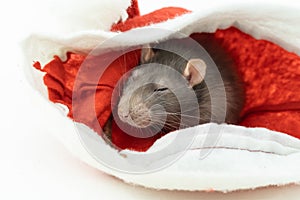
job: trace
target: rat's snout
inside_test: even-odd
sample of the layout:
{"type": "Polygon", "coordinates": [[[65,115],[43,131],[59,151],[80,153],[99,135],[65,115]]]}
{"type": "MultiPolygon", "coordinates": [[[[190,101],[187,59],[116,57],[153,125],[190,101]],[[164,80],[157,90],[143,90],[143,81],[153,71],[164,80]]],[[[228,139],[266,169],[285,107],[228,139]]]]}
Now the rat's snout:
{"type": "Polygon", "coordinates": [[[137,127],[144,128],[150,125],[151,121],[150,111],[149,108],[142,103],[135,105],[130,111],[130,115],[133,121],[137,127]]]}
{"type": "Polygon", "coordinates": [[[120,106],[118,108],[118,115],[120,119],[124,122],[127,122],[130,116],[129,113],[129,109],[126,109],[120,106]]]}
{"type": "Polygon", "coordinates": [[[130,108],[125,109],[127,108],[120,106],[118,108],[118,115],[120,119],[121,120],[126,123],[139,128],[144,128],[150,125],[151,121],[150,110],[142,103],[140,103],[136,105],[131,105],[130,108]]]}

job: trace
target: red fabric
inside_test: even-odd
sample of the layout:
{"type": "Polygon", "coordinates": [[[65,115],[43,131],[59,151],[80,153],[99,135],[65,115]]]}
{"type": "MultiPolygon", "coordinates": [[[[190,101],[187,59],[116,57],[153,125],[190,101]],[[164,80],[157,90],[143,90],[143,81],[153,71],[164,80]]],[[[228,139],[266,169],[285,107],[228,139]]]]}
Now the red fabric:
{"type": "Polygon", "coordinates": [[[224,30],[219,30],[215,33],[215,37],[220,40],[236,61],[238,70],[245,84],[246,98],[246,104],[243,110],[243,119],[240,124],[247,127],[264,127],[273,130],[283,132],[300,139],[300,58],[296,54],[288,52],[282,48],[270,42],[262,40],[257,40],[250,36],[234,28],[224,30]]]}
{"type": "Polygon", "coordinates": [[[112,127],[113,132],[112,135],[112,142],[121,149],[129,149],[139,151],[145,151],[150,147],[151,147],[156,140],[162,136],[160,134],[156,134],[155,136],[147,138],[137,138],[129,135],[121,130],[113,120],[112,127]]]}
{"type": "MultiPolygon", "coordinates": [[[[243,119],[240,125],[248,127],[265,127],[269,129],[286,133],[295,137],[300,138],[300,93],[298,88],[300,88],[300,58],[296,55],[286,51],[280,47],[270,42],[262,40],[257,40],[250,36],[234,28],[230,28],[225,30],[218,30],[214,35],[232,55],[237,65],[237,69],[241,77],[245,84],[246,94],[246,104],[243,110],[243,119]]],[[[106,73],[97,84],[96,102],[95,109],[98,117],[98,121],[91,121],[90,114],[92,108],[87,109],[83,106],[81,110],[82,117],[74,120],[85,123],[97,131],[95,124],[99,122],[101,126],[105,123],[111,111],[110,106],[111,93],[116,82],[126,71],[137,64],[137,52],[132,52],[120,58],[109,66],[110,73],[106,73]]],[[[79,68],[85,57],[77,54],[69,53],[67,62],[63,62],[57,57],[45,66],[43,71],[47,72],[44,78],[44,82],[48,87],[50,101],[62,103],[66,105],[72,110],[71,100],[74,81],[79,68]]],[[[179,8],[165,8],[154,12],[144,16],[137,16],[122,23],[117,24],[112,27],[112,31],[125,31],[131,28],[144,26],[166,20],[185,13],[189,11],[179,8]]],[[[131,137],[124,133],[113,122],[113,128],[112,139],[113,143],[123,149],[127,148],[142,151],[148,149],[159,136],[146,139],[139,139],[131,137]]],[[[82,83],[90,81],[87,75],[81,79],[82,83]]],[[[39,63],[35,63],[35,68],[40,69],[39,63]]],[[[198,33],[194,33],[192,38],[197,38],[198,33]]],[[[99,61],[106,58],[98,58],[99,61]]],[[[92,98],[87,95],[86,99],[92,98]]],[[[72,117],[72,111],[69,116],[72,117]]],[[[87,92],[89,88],[84,91],[87,92]]]]}
{"type": "Polygon", "coordinates": [[[189,12],[191,12],[187,10],[182,8],[172,7],[167,7],[142,16],[137,16],[131,19],[126,20],[125,22],[121,22],[112,26],[111,31],[125,31],[138,27],[148,26],[149,25],[161,22],[166,21],[168,20],[189,12]]]}
{"type": "Polygon", "coordinates": [[[138,7],[138,1],[136,0],[131,0],[131,6],[127,8],[129,9],[127,9],[128,18],[132,18],[140,15],[140,13],[138,7]]]}
{"type": "Polygon", "coordinates": [[[65,104],[70,109],[69,116],[78,122],[82,122],[101,134],[98,124],[103,127],[111,113],[111,101],[112,91],[118,81],[123,74],[139,63],[140,51],[133,51],[121,56],[108,66],[99,80],[97,79],[101,76],[95,77],[99,69],[99,62],[105,60],[107,55],[103,55],[95,57],[85,57],[87,56],[72,53],[68,53],[68,57],[66,62],[62,62],[57,56],[42,69],[38,61],[35,63],[33,67],[47,73],[44,77],[44,82],[48,89],[49,98],[52,102],[65,104]],[[80,104],[76,103],[74,104],[73,96],[75,81],[76,79],[76,97],[80,98],[74,101],[80,102],[80,104]],[[122,63],[126,63],[126,67],[124,68],[119,67],[122,63]],[[77,76],[81,67],[80,76],[77,76]],[[75,111],[77,115],[73,115],[75,111]],[[95,94],[92,92],[96,90],[95,94]]]}

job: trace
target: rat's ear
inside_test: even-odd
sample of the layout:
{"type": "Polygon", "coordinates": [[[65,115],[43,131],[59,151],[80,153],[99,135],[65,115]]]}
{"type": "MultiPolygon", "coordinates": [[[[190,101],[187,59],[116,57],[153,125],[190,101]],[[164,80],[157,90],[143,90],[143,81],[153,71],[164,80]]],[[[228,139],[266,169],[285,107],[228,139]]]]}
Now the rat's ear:
{"type": "Polygon", "coordinates": [[[149,44],[148,44],[144,46],[143,46],[141,54],[141,63],[144,63],[149,61],[154,55],[155,54],[153,50],[149,44]]]}
{"type": "Polygon", "coordinates": [[[196,85],[201,83],[204,79],[206,72],[206,63],[201,59],[190,59],[187,64],[183,72],[183,76],[189,81],[189,85],[192,87],[196,85]]]}

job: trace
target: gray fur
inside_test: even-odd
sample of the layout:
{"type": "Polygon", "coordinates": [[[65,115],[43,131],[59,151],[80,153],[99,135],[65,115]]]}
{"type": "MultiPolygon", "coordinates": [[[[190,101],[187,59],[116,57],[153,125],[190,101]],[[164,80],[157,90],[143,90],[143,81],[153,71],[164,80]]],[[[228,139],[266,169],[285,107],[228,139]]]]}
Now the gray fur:
{"type": "MultiPolygon", "coordinates": [[[[147,118],[136,108],[142,104],[149,109],[152,117],[152,124],[155,129],[157,123],[163,126],[163,131],[167,132],[186,127],[209,122],[225,123],[237,123],[239,119],[239,115],[244,103],[244,96],[242,84],[233,68],[234,63],[213,37],[208,37],[202,40],[198,38],[215,63],[223,81],[214,81],[217,76],[213,68],[210,59],[200,54],[197,49],[191,48],[190,39],[171,40],[158,44],[152,45],[154,52],[154,56],[135,68],[130,75],[123,86],[122,93],[118,107],[136,113],[142,120],[147,118]],[[188,81],[182,75],[188,60],[199,57],[207,63],[207,72],[203,82],[189,89],[188,81]],[[190,116],[190,120],[187,120],[182,124],[181,118],[185,116],[190,116]],[[193,98],[196,94],[197,104],[193,104],[193,98]],[[166,111],[166,115],[160,114],[166,111]],[[182,106],[185,109],[183,114],[182,106]],[[171,51],[161,50],[167,49],[171,51]],[[166,120],[165,124],[161,124],[166,120]],[[206,86],[209,82],[209,87],[206,86]]],[[[139,118],[135,115],[134,118],[139,118]]]]}

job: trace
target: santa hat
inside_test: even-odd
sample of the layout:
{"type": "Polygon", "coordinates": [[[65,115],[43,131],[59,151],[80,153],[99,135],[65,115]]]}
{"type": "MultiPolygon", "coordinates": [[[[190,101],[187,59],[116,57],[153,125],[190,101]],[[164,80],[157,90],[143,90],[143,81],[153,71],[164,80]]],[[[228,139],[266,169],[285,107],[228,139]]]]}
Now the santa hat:
{"type": "MultiPolygon", "coordinates": [[[[297,167],[300,163],[300,80],[300,30],[299,26],[300,8],[287,1],[275,1],[243,3],[233,0],[200,7],[198,1],[191,1],[187,7],[182,2],[182,7],[168,7],[140,16],[136,1],[125,0],[123,5],[110,4],[119,20],[100,16],[103,23],[111,25],[109,29],[96,30],[66,31],[66,35],[33,34],[23,44],[26,62],[25,66],[29,80],[34,88],[49,100],[49,126],[57,125],[61,131],[57,135],[70,151],[90,165],[130,183],[158,189],[197,190],[207,190],[228,191],[254,188],[271,185],[281,185],[300,182],[300,173],[297,167]],[[114,57],[114,52],[168,39],[186,36],[200,37],[204,33],[211,33],[234,58],[239,74],[245,85],[246,103],[242,115],[242,120],[239,125],[217,124],[211,123],[173,132],[162,137],[156,136],[149,138],[135,138],[126,134],[114,124],[112,135],[112,142],[123,150],[119,151],[105,142],[99,135],[99,125],[104,126],[111,112],[111,95],[117,81],[130,69],[137,65],[139,50],[132,50],[113,60],[102,73],[97,72],[97,63],[106,64],[108,58],[114,57]],[[115,169],[115,161],[126,164],[136,159],[145,159],[146,164],[141,163],[135,170],[139,175],[123,172],[131,169],[115,169]],[[182,141],[184,148],[178,148],[170,143],[177,141],[179,137],[182,141]],[[145,33],[150,30],[168,30],[166,31],[154,31],[148,35],[137,35],[134,39],[130,34],[145,33]],[[74,87],[77,88],[75,96],[80,97],[81,104],[74,104],[74,87]],[[60,108],[65,114],[61,115],[54,107],[60,108]],[[102,158],[110,161],[111,166],[101,160],[102,158]],[[127,10],[127,18],[123,19],[127,10]],[[98,52],[93,50],[97,47],[98,52]]],[[[105,8],[99,2],[99,13],[105,8]]],[[[72,24],[65,24],[66,28],[72,30],[72,24]]],[[[93,5],[90,11],[96,12],[93,5]]]]}

